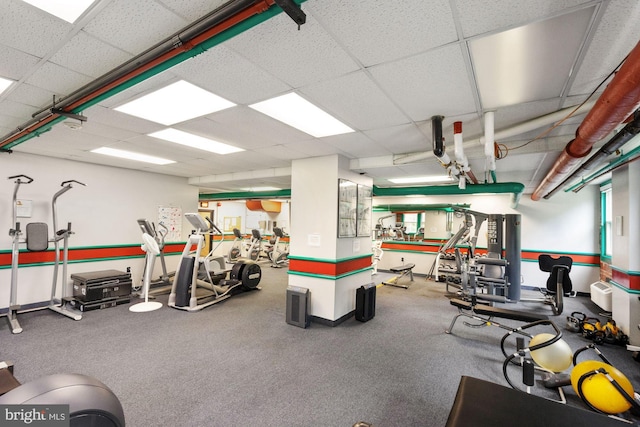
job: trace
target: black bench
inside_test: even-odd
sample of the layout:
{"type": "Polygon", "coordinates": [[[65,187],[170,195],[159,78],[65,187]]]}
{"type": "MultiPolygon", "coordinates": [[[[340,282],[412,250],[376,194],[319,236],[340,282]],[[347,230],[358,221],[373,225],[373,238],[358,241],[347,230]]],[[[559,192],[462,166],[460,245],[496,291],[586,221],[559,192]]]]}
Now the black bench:
{"type": "Polygon", "coordinates": [[[450,333],[455,323],[460,316],[464,316],[482,322],[482,324],[477,326],[484,326],[493,325],[508,330],[513,330],[514,328],[501,324],[492,320],[493,317],[497,317],[502,318],[529,323],[541,320],[548,320],[548,316],[535,313],[531,313],[514,310],[505,309],[491,306],[484,304],[479,304],[455,298],[451,298],[450,304],[457,307],[459,311],[452,321],[449,328],[444,332],[450,333]]]}
{"type": "Polygon", "coordinates": [[[384,285],[400,287],[408,290],[409,285],[403,284],[398,283],[402,277],[409,275],[410,277],[410,282],[413,282],[414,279],[412,270],[415,266],[415,263],[404,264],[400,266],[394,267],[390,269],[390,271],[399,275],[387,281],[383,282],[384,285]]]}
{"type": "Polygon", "coordinates": [[[524,427],[553,427],[557,426],[606,427],[616,427],[629,426],[630,424],[596,413],[556,402],[537,396],[514,390],[504,386],[468,376],[462,376],[455,399],[447,420],[446,427],[509,427],[513,426],[524,427]],[[490,402],[486,399],[490,396],[490,402]]]}

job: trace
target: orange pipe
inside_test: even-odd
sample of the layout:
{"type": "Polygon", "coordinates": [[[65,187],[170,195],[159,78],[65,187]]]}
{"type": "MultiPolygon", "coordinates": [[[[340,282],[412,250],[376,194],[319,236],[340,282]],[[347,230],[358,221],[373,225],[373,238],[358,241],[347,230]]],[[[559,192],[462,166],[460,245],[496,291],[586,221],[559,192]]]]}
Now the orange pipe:
{"type": "MultiPolygon", "coordinates": [[[[254,5],[246,9],[195,37],[180,47],[173,49],[146,63],[117,79],[76,101],[64,109],[69,112],[91,100],[164,62],[169,60],[185,51],[188,51],[207,40],[256,14],[262,13],[267,10],[275,3],[275,0],[257,0],[254,5]]],[[[58,117],[58,114],[51,114],[0,143],[1,148],[29,134],[45,125],[58,117]]]]}
{"type": "Polygon", "coordinates": [[[531,196],[532,200],[536,201],[544,196],[574,168],[591,150],[594,144],[604,138],[636,110],[640,104],[640,41],[629,54],[626,60],[578,128],[575,139],[568,143],[564,150],[531,196]]]}

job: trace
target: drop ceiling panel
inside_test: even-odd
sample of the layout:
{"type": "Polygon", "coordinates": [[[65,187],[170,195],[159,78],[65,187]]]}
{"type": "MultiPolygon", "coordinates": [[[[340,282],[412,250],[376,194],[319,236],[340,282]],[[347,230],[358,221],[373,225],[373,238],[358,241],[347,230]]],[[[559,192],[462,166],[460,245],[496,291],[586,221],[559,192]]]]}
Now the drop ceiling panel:
{"type": "Polygon", "coordinates": [[[537,0],[533,2],[518,2],[517,6],[510,0],[456,0],[455,3],[464,36],[469,37],[495,31],[502,28],[510,28],[532,22],[553,14],[558,13],[568,8],[578,7],[582,4],[590,2],[583,0],[537,0]]]}
{"type": "Polygon", "coordinates": [[[91,81],[89,77],[75,72],[50,62],[46,62],[33,73],[25,82],[29,84],[41,88],[45,88],[55,92],[58,97],[62,95],[68,95],[77,89],[85,85],[91,81]]]}
{"type": "MultiPolygon", "coordinates": [[[[34,110],[48,106],[51,102],[55,93],[49,90],[41,88],[25,83],[19,85],[7,95],[7,99],[26,105],[34,107],[34,110]]],[[[31,117],[22,119],[23,122],[31,117]]]]}
{"type": "Polygon", "coordinates": [[[42,58],[71,30],[72,25],[20,0],[10,0],[3,3],[3,8],[0,14],[0,27],[2,31],[2,38],[0,43],[29,54],[42,58]]]}
{"type": "Polygon", "coordinates": [[[229,1],[227,0],[162,0],[162,3],[172,10],[176,14],[191,22],[195,21],[229,1]]]}
{"type": "Polygon", "coordinates": [[[122,91],[106,99],[102,100],[99,104],[106,107],[114,108],[145,94],[157,90],[180,79],[168,70],[161,73],[140,82],[132,86],[122,90],[122,91]]]}
{"type": "Polygon", "coordinates": [[[299,150],[296,144],[290,144],[286,146],[284,145],[277,145],[271,146],[267,148],[260,148],[253,150],[254,155],[265,156],[270,156],[277,159],[284,160],[288,161],[296,159],[300,159],[308,157],[302,150],[299,150]]]}
{"type": "Polygon", "coordinates": [[[311,136],[271,118],[248,107],[233,107],[228,109],[200,118],[176,125],[176,128],[206,136],[246,149],[250,149],[312,139],[311,136]]]}
{"type": "Polygon", "coordinates": [[[95,78],[99,77],[122,64],[131,59],[132,55],[110,45],[90,35],[81,30],[50,58],[50,61],[61,66],[82,74],[95,78]]]}
{"type": "Polygon", "coordinates": [[[299,141],[295,143],[288,144],[284,144],[284,148],[298,151],[304,154],[304,157],[312,157],[325,156],[335,154],[344,154],[343,152],[334,146],[323,142],[318,140],[311,140],[309,141],[299,141]]]}
{"type": "Polygon", "coordinates": [[[160,130],[165,128],[165,126],[110,109],[99,105],[94,105],[83,112],[83,114],[87,116],[88,120],[94,121],[113,127],[117,127],[139,134],[146,134],[160,130]]]}
{"type": "Polygon", "coordinates": [[[392,153],[390,150],[380,145],[361,133],[351,133],[334,136],[330,138],[325,138],[322,142],[332,145],[341,152],[352,158],[363,157],[370,157],[388,155],[392,153]]]}
{"type": "Polygon", "coordinates": [[[413,55],[457,40],[456,30],[449,2],[435,2],[398,0],[394,1],[374,2],[367,0],[353,0],[346,2],[338,0],[309,1],[307,7],[322,25],[352,54],[366,67],[413,55]]]}
{"type": "Polygon", "coordinates": [[[408,123],[410,120],[393,103],[390,98],[379,89],[365,71],[358,71],[331,80],[327,80],[307,86],[299,91],[309,100],[346,124],[351,127],[360,130],[374,129],[408,123]]]}
{"type": "Polygon", "coordinates": [[[359,69],[358,65],[330,35],[325,32],[315,19],[309,13],[303,27],[298,31],[297,25],[285,14],[281,13],[265,23],[260,24],[226,42],[225,46],[240,54],[277,78],[293,87],[298,87],[344,74],[359,69]]]}
{"type": "Polygon", "coordinates": [[[138,0],[134,2],[127,0],[112,0],[101,13],[84,27],[84,31],[103,41],[134,55],[139,54],[186,26],[189,22],[173,13],[154,0],[138,0]]]}
{"type": "Polygon", "coordinates": [[[417,121],[428,119],[434,115],[451,115],[471,112],[475,110],[475,105],[460,45],[451,45],[430,52],[391,63],[373,67],[369,69],[373,77],[378,84],[412,120],[417,121]]]}
{"type": "Polygon", "coordinates": [[[16,49],[0,44],[0,57],[2,60],[0,63],[0,77],[16,80],[20,80],[25,75],[39,62],[39,58],[33,55],[28,54],[16,49]]]}
{"type": "Polygon", "coordinates": [[[396,154],[427,150],[431,150],[431,143],[419,130],[417,126],[410,124],[408,125],[402,125],[389,128],[379,129],[363,132],[370,138],[383,147],[396,154]]]}
{"type": "Polygon", "coordinates": [[[640,2],[633,0],[618,0],[604,5],[605,9],[604,14],[596,29],[594,37],[580,67],[577,71],[575,80],[571,89],[571,94],[589,93],[595,89],[600,83],[624,58],[640,40],[640,25],[636,24],[640,21],[640,2]]]}
{"type": "Polygon", "coordinates": [[[245,104],[252,104],[288,91],[292,89],[280,80],[265,72],[253,63],[242,56],[223,46],[216,47],[204,53],[186,61],[172,68],[171,72],[194,84],[236,103],[245,104]]]}
{"type": "Polygon", "coordinates": [[[8,117],[16,118],[16,122],[22,123],[25,117],[29,117],[34,111],[33,107],[22,103],[13,101],[8,99],[0,101],[0,112],[8,117]]]}

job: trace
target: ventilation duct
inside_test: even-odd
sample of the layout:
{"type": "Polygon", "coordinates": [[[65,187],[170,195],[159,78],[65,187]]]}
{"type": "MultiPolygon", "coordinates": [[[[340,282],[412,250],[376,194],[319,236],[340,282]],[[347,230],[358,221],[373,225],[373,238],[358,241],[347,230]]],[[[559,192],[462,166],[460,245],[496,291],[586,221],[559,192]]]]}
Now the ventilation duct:
{"type": "Polygon", "coordinates": [[[636,110],[640,104],[640,41],[630,53],[624,63],[597,101],[593,108],[587,115],[577,130],[575,139],[568,143],[564,150],[531,196],[532,200],[536,201],[545,195],[555,186],[590,152],[594,144],[603,139],[636,110]]]}

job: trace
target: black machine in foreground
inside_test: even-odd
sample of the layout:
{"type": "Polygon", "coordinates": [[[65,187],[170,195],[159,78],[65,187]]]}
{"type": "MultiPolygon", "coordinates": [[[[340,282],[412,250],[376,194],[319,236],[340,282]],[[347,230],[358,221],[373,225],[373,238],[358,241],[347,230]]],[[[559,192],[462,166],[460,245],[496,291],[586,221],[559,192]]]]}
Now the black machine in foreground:
{"type": "Polygon", "coordinates": [[[209,220],[209,226],[198,213],[186,213],[185,217],[195,228],[194,232],[190,235],[177,267],[168,303],[169,307],[189,311],[197,311],[224,300],[240,292],[259,289],[258,285],[262,274],[260,266],[254,262],[248,261],[239,261],[234,264],[231,270],[227,269],[224,257],[212,255],[223,242],[224,236],[220,229],[209,220]],[[205,257],[201,257],[200,252],[204,246],[205,236],[219,235],[220,239],[205,257]],[[204,289],[204,294],[198,295],[198,288],[204,289]],[[193,246],[197,247],[194,254],[190,251],[193,246]],[[226,278],[228,272],[230,278],[226,278]]]}
{"type": "MultiPolygon", "coordinates": [[[[0,362],[0,405],[19,405],[23,410],[36,405],[69,405],[69,426],[120,427],[125,427],[125,417],[121,403],[114,393],[104,384],[95,378],[79,374],[56,374],[43,377],[22,385],[13,375],[13,364],[0,362]]],[[[14,414],[7,408],[4,413],[0,414],[0,425],[8,417],[14,414]]],[[[14,416],[22,416],[20,411],[14,416]]],[[[24,421],[24,426],[31,423],[24,421]]]]}

